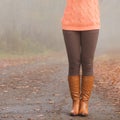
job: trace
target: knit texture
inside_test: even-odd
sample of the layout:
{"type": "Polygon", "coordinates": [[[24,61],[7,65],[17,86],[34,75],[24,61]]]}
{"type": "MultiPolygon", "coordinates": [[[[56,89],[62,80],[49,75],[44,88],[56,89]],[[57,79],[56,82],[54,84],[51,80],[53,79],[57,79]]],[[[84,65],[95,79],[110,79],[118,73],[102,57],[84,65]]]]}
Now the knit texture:
{"type": "Polygon", "coordinates": [[[66,2],[66,6],[64,10],[63,16],[61,20],[62,25],[62,29],[69,30],[87,30],[96,29],[100,29],[100,18],[99,1],[97,0],[67,0],[66,2]]]}

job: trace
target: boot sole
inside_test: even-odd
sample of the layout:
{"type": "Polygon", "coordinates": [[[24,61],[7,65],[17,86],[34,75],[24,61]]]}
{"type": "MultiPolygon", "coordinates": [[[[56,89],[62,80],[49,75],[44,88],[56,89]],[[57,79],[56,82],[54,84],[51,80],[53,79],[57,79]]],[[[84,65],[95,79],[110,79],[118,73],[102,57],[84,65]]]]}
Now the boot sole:
{"type": "Polygon", "coordinates": [[[83,117],[87,117],[89,115],[87,114],[79,114],[79,116],[83,117]]]}
{"type": "Polygon", "coordinates": [[[69,113],[70,116],[79,116],[79,114],[77,114],[69,113]]]}

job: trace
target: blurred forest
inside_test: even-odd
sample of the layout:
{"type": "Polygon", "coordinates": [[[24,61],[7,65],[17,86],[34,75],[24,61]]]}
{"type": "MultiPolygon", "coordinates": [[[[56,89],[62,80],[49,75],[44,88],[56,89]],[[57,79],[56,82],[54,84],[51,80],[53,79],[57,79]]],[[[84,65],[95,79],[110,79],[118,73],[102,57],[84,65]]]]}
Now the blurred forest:
{"type": "MultiPolygon", "coordinates": [[[[0,0],[0,53],[3,54],[18,54],[35,53],[33,54],[39,53],[43,53],[50,50],[51,51],[58,51],[65,50],[65,47],[62,34],[61,25],[61,18],[63,14],[66,3],[65,4],[66,0],[14,0],[0,0]]],[[[96,53],[98,54],[103,53],[107,51],[116,50],[118,51],[120,49],[119,45],[120,43],[119,39],[120,37],[119,30],[120,22],[119,24],[120,18],[120,5],[118,0],[102,0],[100,1],[101,23],[101,29],[96,53]]]]}

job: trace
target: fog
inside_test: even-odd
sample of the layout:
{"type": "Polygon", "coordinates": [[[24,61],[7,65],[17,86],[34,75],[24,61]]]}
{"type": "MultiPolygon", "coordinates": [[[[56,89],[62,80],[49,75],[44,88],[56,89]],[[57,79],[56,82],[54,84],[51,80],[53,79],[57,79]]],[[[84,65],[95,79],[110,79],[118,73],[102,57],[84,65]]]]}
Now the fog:
{"type": "MultiPolygon", "coordinates": [[[[14,0],[0,0],[0,52],[3,53],[24,53],[31,52],[36,53],[43,52],[47,50],[59,51],[64,50],[65,50],[65,46],[62,33],[61,24],[61,18],[63,14],[66,3],[66,0],[14,0]]],[[[119,17],[120,11],[120,5],[118,0],[101,0],[100,2],[101,24],[101,28],[98,41],[96,53],[97,54],[108,53],[106,52],[113,51],[118,52],[120,49],[120,39],[119,41],[120,35],[119,31],[120,21],[120,15],[119,17]]]]}

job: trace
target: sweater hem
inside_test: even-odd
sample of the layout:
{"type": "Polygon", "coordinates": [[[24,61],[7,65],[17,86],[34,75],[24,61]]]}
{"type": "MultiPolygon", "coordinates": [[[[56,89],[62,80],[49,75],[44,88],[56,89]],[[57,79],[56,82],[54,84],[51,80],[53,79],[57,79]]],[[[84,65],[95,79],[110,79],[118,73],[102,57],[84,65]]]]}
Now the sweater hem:
{"type": "Polygon", "coordinates": [[[96,29],[100,29],[102,27],[100,25],[96,26],[91,26],[81,27],[71,26],[67,26],[63,25],[65,26],[62,25],[62,29],[65,30],[78,30],[76,31],[83,30],[89,30],[96,29]]]}

